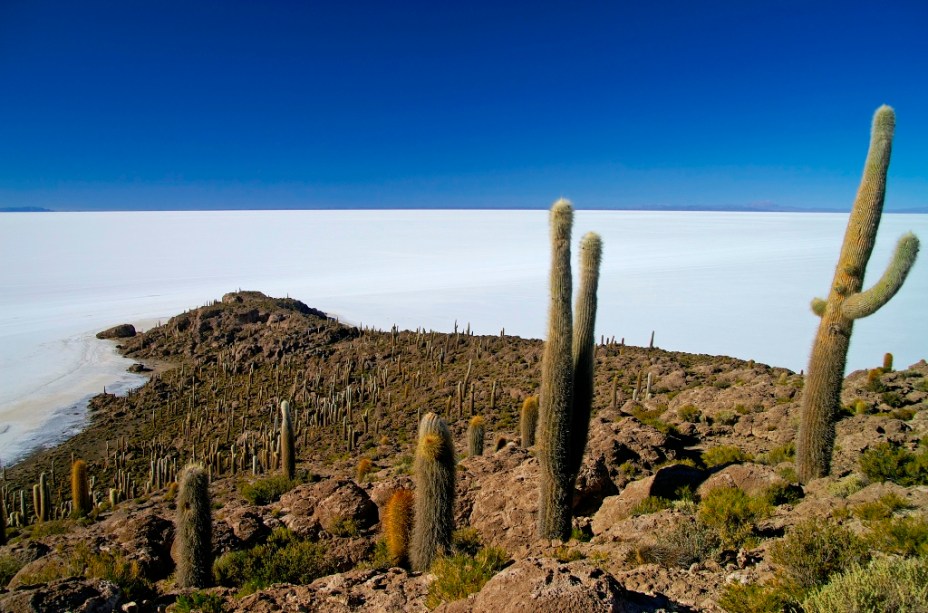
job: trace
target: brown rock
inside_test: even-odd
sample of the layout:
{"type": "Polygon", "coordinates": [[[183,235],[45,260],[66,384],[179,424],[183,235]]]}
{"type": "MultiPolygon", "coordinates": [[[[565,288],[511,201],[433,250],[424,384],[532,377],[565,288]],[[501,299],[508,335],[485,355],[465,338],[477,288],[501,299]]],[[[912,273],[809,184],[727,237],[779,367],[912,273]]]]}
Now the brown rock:
{"type": "Polygon", "coordinates": [[[330,533],[339,533],[344,527],[343,522],[350,520],[360,530],[368,529],[378,522],[377,508],[364,490],[351,480],[334,478],[316,484],[299,486],[281,497],[280,506],[289,514],[281,519],[290,529],[302,535],[310,535],[318,525],[330,533]]]}
{"type": "Polygon", "coordinates": [[[697,493],[701,496],[714,489],[721,487],[738,487],[753,496],[761,494],[773,486],[782,486],[788,483],[777,474],[775,470],[769,466],[751,463],[729,465],[713,474],[699,486],[697,493]]]}
{"type": "Polygon", "coordinates": [[[609,472],[601,455],[595,458],[587,457],[579,472],[575,485],[573,504],[574,514],[584,516],[591,514],[599,508],[605,498],[618,493],[618,489],[610,477],[609,472]]]}
{"type": "Polygon", "coordinates": [[[650,496],[662,497],[670,499],[674,498],[678,489],[684,486],[688,486],[693,490],[705,477],[705,473],[698,469],[680,464],[662,467],[653,475],[631,483],[626,486],[619,495],[607,497],[593,518],[591,527],[594,534],[600,534],[604,532],[617,522],[628,517],[635,506],[650,496]]]}
{"type": "Polygon", "coordinates": [[[53,611],[67,611],[75,613],[108,613],[117,611],[122,599],[119,588],[110,582],[98,580],[91,581],[77,578],[70,578],[39,586],[25,586],[0,595],[0,613],[45,613],[53,611]]]}
{"type": "Polygon", "coordinates": [[[225,521],[229,526],[234,534],[241,542],[244,546],[249,547],[257,544],[265,538],[271,529],[262,521],[262,517],[254,510],[248,507],[238,507],[229,511],[225,516],[225,521]]]}
{"type": "Polygon", "coordinates": [[[131,338],[136,335],[136,330],[132,324],[121,324],[95,334],[98,339],[112,339],[131,338]]]}

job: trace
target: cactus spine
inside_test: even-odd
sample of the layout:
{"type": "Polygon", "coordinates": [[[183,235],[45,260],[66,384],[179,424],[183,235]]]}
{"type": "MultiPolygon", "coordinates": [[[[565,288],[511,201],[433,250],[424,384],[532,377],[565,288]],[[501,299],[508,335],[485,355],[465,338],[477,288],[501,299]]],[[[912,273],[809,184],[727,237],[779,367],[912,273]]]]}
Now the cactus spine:
{"type": "Polygon", "coordinates": [[[88,472],[86,463],[82,460],[77,460],[72,464],[71,477],[72,507],[72,511],[75,516],[81,517],[89,514],[92,509],[92,505],[90,496],[88,472]]]}
{"type": "Polygon", "coordinates": [[[538,396],[529,396],[523,402],[520,419],[520,426],[522,447],[527,448],[531,447],[535,445],[535,436],[538,418],[538,396]]]}
{"type": "Polygon", "coordinates": [[[284,400],[280,402],[281,417],[280,444],[281,466],[287,479],[292,480],[295,478],[294,432],[288,401],[284,400]]]}
{"type": "Polygon", "coordinates": [[[900,238],[891,262],[881,278],[869,289],[861,291],[866,267],[874,245],[883,207],[887,169],[889,165],[895,121],[893,109],[884,105],[874,115],[869,149],[861,182],[849,220],[834,278],[827,300],[816,298],[812,301],[812,311],[822,319],[812,349],[802,399],[799,430],[796,443],[797,472],[802,483],[828,474],[833,450],[836,417],[840,406],[840,396],[848,348],[854,320],[874,313],[891,299],[900,288],[916,258],[919,246],[918,240],[911,232],[900,238]]]}
{"type": "Polygon", "coordinates": [[[470,420],[467,432],[468,456],[481,456],[483,452],[484,442],[484,419],[480,416],[475,416],[470,420]]]}
{"type": "Polygon", "coordinates": [[[180,484],[177,502],[175,554],[176,570],[176,583],[178,587],[207,587],[212,581],[212,523],[207,474],[201,465],[190,465],[185,468],[180,477],[180,484]]]}
{"type": "Polygon", "coordinates": [[[424,571],[428,569],[435,557],[450,549],[453,526],[453,512],[455,489],[455,463],[453,443],[449,429],[443,420],[434,413],[428,413],[423,417],[419,427],[418,442],[414,463],[414,478],[416,487],[414,523],[410,551],[410,560],[413,570],[424,571]]]}
{"type": "Polygon", "coordinates": [[[412,491],[405,489],[396,490],[386,504],[383,522],[384,535],[391,564],[404,567],[408,564],[410,532],[412,528],[413,516],[414,496],[412,491]]]}

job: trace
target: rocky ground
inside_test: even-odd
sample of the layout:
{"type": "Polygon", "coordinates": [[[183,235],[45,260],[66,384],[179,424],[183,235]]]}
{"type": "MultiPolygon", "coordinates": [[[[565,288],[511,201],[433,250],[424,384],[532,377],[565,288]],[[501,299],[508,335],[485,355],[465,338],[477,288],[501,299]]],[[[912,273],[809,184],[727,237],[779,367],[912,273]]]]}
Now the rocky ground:
{"type": "Polygon", "coordinates": [[[141,363],[159,364],[148,384],[124,398],[102,393],[91,401],[92,425],[69,441],[6,470],[3,488],[7,516],[14,516],[7,545],[0,547],[0,611],[226,610],[233,611],[720,611],[732,584],[775,585],[785,575],[775,545],[808,520],[832,523],[865,540],[877,531],[878,521],[927,517],[928,489],[914,480],[873,478],[860,459],[881,450],[918,452],[918,441],[928,436],[928,365],[923,361],[902,370],[858,371],[847,376],[832,475],[801,487],[796,484],[791,443],[796,433],[802,374],[730,358],[630,347],[603,338],[596,353],[596,395],[587,451],[575,494],[574,538],[565,544],[535,537],[539,467],[532,448],[524,449],[519,436],[519,409],[538,390],[542,341],[470,334],[466,326],[447,334],[424,331],[377,331],[345,326],[297,301],[240,291],[140,335],[118,334],[123,353],[141,363]],[[393,490],[412,486],[411,463],[418,417],[429,410],[440,414],[450,423],[459,454],[455,515],[463,557],[481,548],[499,548],[504,561],[474,593],[449,598],[442,572],[416,573],[383,562],[380,527],[383,507],[393,490]],[[196,591],[175,588],[172,555],[177,471],[190,460],[206,463],[211,475],[214,557],[232,569],[234,554],[268,546],[284,534],[319,553],[302,581],[241,588],[226,573],[223,586],[196,591]],[[277,406],[289,398],[296,421],[299,478],[277,499],[257,499],[247,491],[277,473],[277,406]],[[68,471],[73,458],[88,462],[96,505],[89,518],[70,519],[68,471]],[[483,456],[466,457],[464,435],[471,414],[484,416],[488,430],[483,456]],[[712,514],[710,491],[737,489],[746,496],[741,516],[712,514]],[[51,518],[35,524],[32,491],[43,472],[49,485],[51,518]],[[356,470],[364,457],[373,463],[368,471],[356,470]]]}

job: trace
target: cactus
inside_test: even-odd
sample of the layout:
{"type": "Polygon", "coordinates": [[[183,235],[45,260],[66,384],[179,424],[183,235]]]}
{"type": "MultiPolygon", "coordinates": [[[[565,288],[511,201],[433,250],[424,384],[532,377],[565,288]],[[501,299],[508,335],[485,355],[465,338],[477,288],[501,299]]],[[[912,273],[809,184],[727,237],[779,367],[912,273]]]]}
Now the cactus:
{"type": "Polygon", "coordinates": [[[892,372],[893,368],[893,353],[885,353],[884,355],[882,368],[884,372],[892,372]]]}
{"type": "Polygon", "coordinates": [[[469,456],[481,456],[483,452],[484,442],[484,419],[480,416],[475,416],[470,420],[467,432],[467,444],[469,456]]]}
{"type": "Polygon", "coordinates": [[[580,285],[576,301],[573,337],[573,404],[569,469],[571,483],[574,482],[579,471],[587,441],[594,390],[595,341],[594,332],[597,304],[597,293],[602,247],[601,239],[597,234],[590,232],[583,237],[580,243],[580,285]]]}
{"type": "Polygon", "coordinates": [[[412,491],[405,489],[399,489],[392,494],[385,507],[383,522],[384,537],[391,564],[402,567],[407,567],[409,554],[409,544],[410,532],[412,528],[413,516],[414,496],[412,491]]]}
{"type": "Polygon", "coordinates": [[[536,443],[541,473],[539,500],[538,533],[540,537],[568,540],[571,530],[571,506],[573,486],[586,445],[593,392],[594,332],[596,308],[596,294],[602,245],[598,235],[589,232],[581,242],[581,285],[577,301],[577,322],[573,321],[571,306],[572,281],[570,263],[570,243],[573,209],[569,201],[562,199],[552,205],[550,218],[551,224],[552,259],[550,278],[550,301],[548,331],[543,354],[539,418],[536,443]]]}
{"type": "Polygon", "coordinates": [[[535,444],[535,436],[538,418],[538,396],[530,396],[525,399],[522,406],[520,420],[520,426],[522,447],[529,448],[535,444]]]}
{"type": "Polygon", "coordinates": [[[89,488],[89,482],[87,464],[82,460],[77,460],[72,464],[71,477],[72,507],[72,512],[75,516],[80,517],[86,516],[92,509],[92,505],[89,488]]]}
{"type": "Polygon", "coordinates": [[[198,588],[207,587],[212,581],[212,523],[207,474],[201,465],[188,465],[180,476],[180,486],[177,500],[176,531],[175,541],[176,585],[182,588],[194,587],[198,588]]]}
{"type": "Polygon", "coordinates": [[[370,472],[373,466],[372,461],[368,458],[361,458],[358,462],[356,469],[356,481],[359,483],[364,482],[363,481],[370,472]]]}
{"type": "Polygon", "coordinates": [[[849,220],[834,278],[827,300],[817,298],[812,301],[812,310],[821,320],[811,353],[802,399],[799,430],[796,442],[796,461],[799,478],[802,483],[828,474],[834,442],[835,423],[840,407],[840,396],[848,348],[854,320],[874,313],[891,299],[902,285],[917,256],[919,241],[911,232],[900,238],[891,262],[881,279],[869,289],[862,291],[863,278],[875,241],[884,201],[886,176],[890,157],[895,120],[893,110],[883,105],[874,114],[870,145],[861,182],[849,220]]]}
{"type": "Polygon", "coordinates": [[[50,520],[51,502],[50,492],[45,473],[41,472],[39,480],[38,489],[34,491],[34,502],[38,503],[36,507],[36,512],[38,520],[43,522],[50,520]]]}
{"type": "Polygon", "coordinates": [[[455,463],[453,443],[449,429],[443,420],[434,413],[428,413],[422,419],[419,426],[418,443],[414,462],[415,498],[414,526],[411,540],[410,560],[413,570],[426,571],[436,557],[450,549],[453,526],[453,513],[455,489],[455,463]]]}
{"type": "Polygon", "coordinates": [[[6,533],[7,524],[6,519],[7,519],[5,502],[2,495],[0,495],[0,546],[6,545],[7,542],[6,533]]]}
{"type": "Polygon", "coordinates": [[[295,478],[294,434],[289,405],[289,401],[283,400],[280,404],[281,415],[280,436],[280,447],[281,467],[287,479],[292,480],[295,478]]]}

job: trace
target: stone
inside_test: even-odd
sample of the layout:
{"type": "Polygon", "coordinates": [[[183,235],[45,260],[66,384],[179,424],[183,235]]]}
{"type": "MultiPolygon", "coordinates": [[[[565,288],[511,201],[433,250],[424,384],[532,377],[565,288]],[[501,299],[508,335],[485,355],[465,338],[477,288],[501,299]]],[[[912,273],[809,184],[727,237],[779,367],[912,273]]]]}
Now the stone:
{"type": "Polygon", "coordinates": [[[121,324],[108,329],[107,329],[96,334],[96,338],[101,339],[114,339],[131,338],[135,336],[137,332],[133,325],[129,324],[121,324]]]}

